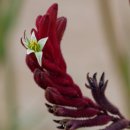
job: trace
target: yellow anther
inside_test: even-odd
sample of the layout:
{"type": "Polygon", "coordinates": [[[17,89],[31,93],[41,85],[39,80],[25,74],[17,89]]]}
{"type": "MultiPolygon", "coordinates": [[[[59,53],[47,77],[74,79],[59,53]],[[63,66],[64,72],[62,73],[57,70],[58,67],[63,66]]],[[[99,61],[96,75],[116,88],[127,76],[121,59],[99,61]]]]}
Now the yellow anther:
{"type": "Polygon", "coordinates": [[[30,41],[29,46],[28,46],[30,49],[35,51],[36,52],[42,51],[41,50],[40,45],[36,42],[38,41],[30,41]]]}

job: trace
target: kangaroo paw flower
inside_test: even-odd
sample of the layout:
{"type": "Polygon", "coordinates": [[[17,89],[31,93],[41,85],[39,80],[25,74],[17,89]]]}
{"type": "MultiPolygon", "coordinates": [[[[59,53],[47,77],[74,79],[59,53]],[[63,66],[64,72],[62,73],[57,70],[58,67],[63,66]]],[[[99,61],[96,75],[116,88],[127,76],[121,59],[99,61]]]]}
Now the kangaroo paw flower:
{"type": "Polygon", "coordinates": [[[68,74],[67,70],[67,66],[61,51],[61,41],[63,38],[67,23],[67,19],[64,17],[57,17],[58,11],[58,4],[54,3],[47,11],[44,15],[38,15],[35,22],[36,28],[31,28],[31,36],[29,39],[26,35],[26,32],[24,32],[24,37],[20,39],[22,44],[26,50],[26,61],[27,65],[32,72],[35,80],[36,84],[44,90],[45,90],[45,97],[48,102],[53,105],[47,103],[45,104],[49,112],[54,115],[59,117],[69,117],[69,119],[57,120],[53,120],[60,125],[56,128],[70,130],[74,130],[81,127],[85,127],[100,126],[105,125],[110,122],[112,123],[107,127],[103,130],[120,130],[125,128],[129,128],[130,122],[123,117],[118,108],[113,105],[105,96],[105,91],[107,86],[108,80],[105,81],[105,74],[103,73],[100,78],[99,82],[97,81],[96,72],[91,78],[88,73],[87,76],[88,84],[85,86],[90,89],[94,98],[96,103],[88,97],[84,96],[79,86],[74,82],[72,77],[68,74]],[[78,118],[85,118],[83,119],[76,119],[78,118]]]}
{"type": "Polygon", "coordinates": [[[48,101],[53,104],[66,106],[75,107],[81,108],[86,106],[90,106],[91,104],[94,105],[90,102],[93,102],[87,98],[82,98],[84,97],[80,98],[69,98],[62,95],[61,94],[56,88],[48,87],[47,88],[45,92],[45,96],[48,101]]]}
{"type": "Polygon", "coordinates": [[[130,121],[129,121],[125,119],[122,119],[118,120],[118,121],[113,123],[109,126],[102,130],[121,130],[126,128],[130,128],[130,121]]]}
{"type": "Polygon", "coordinates": [[[101,112],[100,111],[100,110],[90,107],[80,108],[79,109],[75,107],[67,108],[62,106],[54,105],[52,106],[48,104],[46,104],[47,107],[49,112],[57,116],[70,117],[76,118],[85,117],[92,117],[96,115],[103,113],[101,112]]]}
{"type": "Polygon", "coordinates": [[[74,130],[78,128],[85,127],[99,126],[104,125],[113,120],[113,117],[106,115],[101,115],[97,116],[91,119],[78,120],[68,119],[59,120],[55,120],[53,121],[57,123],[61,125],[59,127],[64,129],[67,130],[74,130]]]}
{"type": "Polygon", "coordinates": [[[37,40],[36,35],[35,37],[35,32],[32,32],[31,37],[32,38],[28,39],[25,33],[24,40],[22,38],[22,42],[25,47],[27,50],[27,55],[32,54],[30,53],[34,53],[40,66],[41,66],[42,62],[42,50],[44,46],[47,41],[48,37],[40,39],[41,40],[37,40]]]}
{"type": "Polygon", "coordinates": [[[89,77],[89,74],[87,74],[87,79],[89,83],[89,85],[86,84],[86,87],[91,89],[92,94],[95,100],[104,110],[108,111],[113,114],[120,116],[122,118],[124,118],[119,111],[119,109],[115,106],[106,98],[105,94],[105,90],[107,86],[108,80],[105,81],[105,76],[104,72],[101,76],[99,83],[97,81],[96,74],[97,76],[96,72],[93,76],[94,77],[89,77]]]}

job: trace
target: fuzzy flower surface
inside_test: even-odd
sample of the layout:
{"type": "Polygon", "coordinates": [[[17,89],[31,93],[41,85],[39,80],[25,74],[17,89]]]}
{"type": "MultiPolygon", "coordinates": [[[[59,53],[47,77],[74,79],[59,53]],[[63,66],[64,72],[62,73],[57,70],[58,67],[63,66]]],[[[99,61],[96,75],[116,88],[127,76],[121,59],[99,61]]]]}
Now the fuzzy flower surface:
{"type": "Polygon", "coordinates": [[[25,47],[27,50],[27,55],[30,55],[28,54],[34,53],[40,66],[41,66],[42,62],[42,58],[43,52],[42,51],[48,39],[48,37],[40,39],[41,40],[37,40],[37,39],[34,32],[32,32],[31,37],[29,40],[28,37],[27,37],[25,32],[24,41],[22,38],[22,42],[25,47]]]}

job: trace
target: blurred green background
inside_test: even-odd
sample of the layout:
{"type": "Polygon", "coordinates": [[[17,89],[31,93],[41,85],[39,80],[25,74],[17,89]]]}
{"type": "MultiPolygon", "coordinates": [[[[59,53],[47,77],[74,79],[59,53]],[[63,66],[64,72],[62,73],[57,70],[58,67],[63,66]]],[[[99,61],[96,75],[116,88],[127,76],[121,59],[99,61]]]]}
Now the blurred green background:
{"type": "Polygon", "coordinates": [[[37,87],[33,79],[33,76],[25,64],[25,57],[26,51],[20,43],[20,39],[23,35],[25,29],[29,35],[31,29],[35,26],[35,19],[40,14],[44,14],[48,7],[56,1],[59,5],[59,16],[63,15],[68,18],[68,24],[66,32],[62,42],[62,48],[64,56],[68,65],[68,71],[72,76],[77,84],[79,84],[85,96],[92,97],[90,91],[84,87],[86,73],[88,72],[93,73],[98,71],[99,75],[104,71],[106,73],[106,77],[109,81],[108,88],[106,92],[107,95],[112,102],[119,107],[119,108],[126,117],[130,118],[130,66],[130,17],[130,9],[128,0],[84,0],[80,1],[76,0],[65,1],[55,0],[39,0],[35,1],[31,0],[26,1],[22,0],[0,0],[0,114],[1,112],[0,121],[0,130],[39,130],[48,129],[46,130],[56,129],[56,127],[52,120],[52,119],[56,118],[49,114],[46,109],[44,104],[46,101],[44,97],[44,91],[37,87]]]}

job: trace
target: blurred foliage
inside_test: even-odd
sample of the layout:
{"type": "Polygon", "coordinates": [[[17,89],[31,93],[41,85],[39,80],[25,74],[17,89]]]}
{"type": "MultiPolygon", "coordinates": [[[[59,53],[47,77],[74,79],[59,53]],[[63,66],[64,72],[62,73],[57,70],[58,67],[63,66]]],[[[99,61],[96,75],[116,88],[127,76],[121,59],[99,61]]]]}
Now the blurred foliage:
{"type": "Polygon", "coordinates": [[[19,130],[18,115],[18,111],[17,106],[18,102],[17,101],[16,88],[14,76],[15,76],[13,67],[14,68],[11,62],[7,56],[7,44],[11,44],[7,42],[8,35],[11,29],[13,29],[13,24],[16,20],[21,7],[22,0],[0,0],[0,63],[3,64],[4,64],[6,76],[5,77],[6,80],[4,81],[8,81],[5,84],[4,89],[5,87],[5,96],[7,109],[8,121],[8,125],[7,123],[6,128],[0,128],[0,129],[13,130],[19,130]],[[13,76],[12,74],[13,72],[13,76]]]}
{"type": "Polygon", "coordinates": [[[6,40],[8,36],[8,33],[14,21],[16,21],[17,16],[19,11],[21,7],[21,4],[22,0],[0,0],[0,61],[4,60],[6,56],[6,40]]]}

